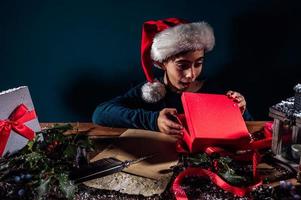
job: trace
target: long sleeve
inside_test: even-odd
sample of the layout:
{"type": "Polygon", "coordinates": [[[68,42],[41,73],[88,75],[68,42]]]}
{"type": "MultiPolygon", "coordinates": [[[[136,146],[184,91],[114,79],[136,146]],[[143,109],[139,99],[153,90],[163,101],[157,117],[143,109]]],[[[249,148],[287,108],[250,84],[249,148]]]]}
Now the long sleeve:
{"type": "Polygon", "coordinates": [[[142,83],[134,88],[128,91],[125,95],[119,96],[109,101],[103,103],[97,106],[96,110],[94,111],[92,119],[93,123],[106,126],[117,127],[134,128],[138,128],[151,130],[158,131],[157,123],[157,119],[159,114],[159,110],[157,105],[149,105],[142,100],[141,95],[141,89],[142,83]]]}
{"type": "MultiPolygon", "coordinates": [[[[183,113],[183,109],[181,101],[181,95],[173,92],[167,88],[167,92],[164,98],[160,101],[156,103],[147,103],[142,99],[141,94],[141,88],[144,83],[142,83],[137,86],[131,89],[126,93],[111,100],[98,105],[93,114],[92,119],[93,123],[106,126],[115,127],[134,128],[145,129],[149,130],[158,131],[157,119],[161,110],[165,108],[176,108],[179,113],[183,113]]],[[[244,120],[252,120],[252,117],[248,111],[246,110],[243,116],[244,120]]],[[[211,91],[206,88],[202,88],[202,92],[206,92],[211,91]]]]}
{"type": "Polygon", "coordinates": [[[252,116],[248,110],[245,110],[244,114],[243,115],[244,120],[247,121],[253,121],[254,120],[252,116]]]}

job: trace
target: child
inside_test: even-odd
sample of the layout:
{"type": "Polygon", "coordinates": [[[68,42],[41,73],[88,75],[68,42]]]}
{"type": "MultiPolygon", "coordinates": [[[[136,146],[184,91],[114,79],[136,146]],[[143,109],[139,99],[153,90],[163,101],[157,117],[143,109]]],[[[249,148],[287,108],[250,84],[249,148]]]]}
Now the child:
{"type": "MultiPolygon", "coordinates": [[[[117,127],[140,128],[158,131],[178,137],[182,136],[181,125],[171,118],[179,113],[183,113],[183,109],[181,101],[181,93],[185,91],[194,92],[204,92],[208,93],[208,83],[198,79],[201,75],[205,53],[213,49],[215,40],[212,28],[206,22],[188,23],[178,18],[170,18],[162,20],[145,22],[143,26],[141,50],[141,56],[142,66],[148,82],[139,85],[130,90],[125,94],[99,105],[94,112],[92,121],[94,123],[106,126],[117,127]],[[153,78],[152,69],[153,65],[164,70],[164,77],[157,80],[153,78]]],[[[250,116],[246,110],[246,102],[244,98],[239,92],[229,91],[226,94],[236,102],[240,108],[245,120],[251,120],[250,116]]]]}

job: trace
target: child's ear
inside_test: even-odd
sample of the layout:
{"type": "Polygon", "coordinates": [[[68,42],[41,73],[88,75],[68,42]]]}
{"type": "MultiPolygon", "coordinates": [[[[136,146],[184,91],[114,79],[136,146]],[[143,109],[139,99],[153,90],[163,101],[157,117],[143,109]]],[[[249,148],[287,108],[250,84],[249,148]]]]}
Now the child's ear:
{"type": "Polygon", "coordinates": [[[154,65],[158,66],[159,67],[163,70],[167,69],[166,68],[164,64],[165,63],[157,62],[159,61],[154,61],[154,65]]]}

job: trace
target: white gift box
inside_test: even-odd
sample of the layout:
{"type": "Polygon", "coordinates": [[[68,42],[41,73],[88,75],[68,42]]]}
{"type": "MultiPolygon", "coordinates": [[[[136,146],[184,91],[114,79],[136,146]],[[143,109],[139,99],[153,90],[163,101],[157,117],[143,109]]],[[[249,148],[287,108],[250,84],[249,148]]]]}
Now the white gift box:
{"type": "MultiPolygon", "coordinates": [[[[0,121],[4,124],[3,122],[11,121],[8,123],[13,123],[9,118],[14,111],[15,111],[17,107],[23,104],[27,107],[28,111],[34,111],[34,106],[27,86],[22,86],[17,88],[7,90],[0,93],[0,121]]],[[[21,134],[11,128],[8,139],[6,144],[2,144],[2,148],[0,151],[0,157],[8,153],[12,153],[21,149],[28,143],[28,139],[21,134]]],[[[25,122],[24,121],[24,125],[31,129],[32,131],[37,132],[41,130],[37,116],[36,117],[25,122]]],[[[1,143],[4,143],[6,141],[2,138],[4,133],[3,131],[4,127],[0,127],[0,137],[1,143]]]]}

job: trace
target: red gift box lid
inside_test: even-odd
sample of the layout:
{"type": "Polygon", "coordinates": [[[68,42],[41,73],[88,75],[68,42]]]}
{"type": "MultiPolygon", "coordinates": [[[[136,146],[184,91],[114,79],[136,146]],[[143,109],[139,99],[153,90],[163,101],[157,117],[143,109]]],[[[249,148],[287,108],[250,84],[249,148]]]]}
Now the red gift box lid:
{"type": "Polygon", "coordinates": [[[181,97],[184,110],[185,118],[186,122],[185,122],[187,130],[184,130],[184,139],[188,146],[190,151],[194,152],[206,147],[207,146],[217,146],[215,145],[229,146],[234,148],[239,147],[250,142],[249,132],[247,128],[238,105],[225,95],[184,92],[181,97]]]}

